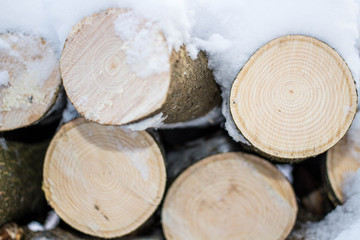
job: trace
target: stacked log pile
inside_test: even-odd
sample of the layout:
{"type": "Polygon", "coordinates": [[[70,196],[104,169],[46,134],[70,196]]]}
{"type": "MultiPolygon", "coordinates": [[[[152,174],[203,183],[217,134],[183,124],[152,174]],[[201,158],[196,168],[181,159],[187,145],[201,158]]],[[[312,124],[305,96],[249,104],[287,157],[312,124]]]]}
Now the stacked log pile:
{"type": "Polygon", "coordinates": [[[352,74],[341,56],[327,44],[307,36],[291,35],[272,40],[257,51],[243,67],[234,81],[229,101],[232,122],[249,144],[235,143],[221,128],[221,118],[211,114],[221,103],[221,95],[208,64],[206,53],[200,51],[196,59],[190,58],[185,46],[177,50],[170,49],[162,32],[152,23],[135,15],[131,10],[109,9],[84,19],[74,27],[65,44],[59,63],[51,49],[44,40],[21,34],[0,34],[0,40],[7,42],[9,48],[0,48],[0,70],[7,70],[10,80],[0,86],[1,97],[0,126],[2,137],[0,141],[0,226],[0,239],[97,239],[102,238],[135,239],[140,235],[147,235],[147,239],[286,239],[296,223],[311,218],[321,218],[329,209],[327,194],[335,205],[344,201],[341,191],[344,173],[360,168],[359,148],[345,135],[356,114],[357,94],[352,74]],[[64,222],[61,228],[36,234],[24,228],[4,223],[17,221],[37,207],[42,207],[39,202],[44,194],[49,204],[64,222]],[[68,98],[82,116],[67,123],[62,122],[54,135],[51,127],[59,123],[62,106],[60,75],[68,98]],[[16,142],[11,139],[19,129],[31,125],[49,132],[41,141],[16,142]],[[273,165],[274,161],[294,164],[294,180],[293,184],[273,165]],[[40,74],[35,67],[45,62],[51,63],[47,73],[40,74]],[[178,130],[161,130],[161,128],[187,127],[189,122],[198,127],[178,130]],[[144,41],[140,48],[134,44],[139,41],[144,41]],[[314,157],[326,152],[322,157],[314,157]]]}

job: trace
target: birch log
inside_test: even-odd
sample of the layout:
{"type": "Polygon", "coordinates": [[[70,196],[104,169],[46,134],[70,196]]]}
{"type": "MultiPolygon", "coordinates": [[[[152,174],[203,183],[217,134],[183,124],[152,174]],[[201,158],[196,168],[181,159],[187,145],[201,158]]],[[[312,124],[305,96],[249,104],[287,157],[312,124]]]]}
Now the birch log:
{"type": "Polygon", "coordinates": [[[59,67],[59,60],[51,45],[41,38],[20,33],[4,33],[0,35],[0,131],[12,130],[30,125],[42,119],[61,106],[61,100],[57,101],[59,93],[61,93],[61,83],[59,67]]]}
{"type": "Polygon", "coordinates": [[[258,157],[246,154],[233,152],[215,155],[204,159],[191,166],[180,175],[171,186],[165,198],[162,210],[162,223],[165,236],[167,240],[224,239],[284,239],[290,232],[295,222],[297,207],[294,193],[288,181],[274,166],[258,157]]]}
{"type": "Polygon", "coordinates": [[[165,186],[166,177],[163,156],[157,143],[148,132],[134,132],[126,131],[118,127],[100,125],[80,118],[72,121],[62,126],[51,142],[45,157],[43,188],[47,200],[61,218],[67,223],[81,232],[95,236],[107,238],[120,237],[133,231],[145,222],[153,213],[161,201],[165,186]]]}
{"type": "Polygon", "coordinates": [[[200,52],[195,60],[191,59],[184,46],[177,51],[171,49],[162,33],[154,23],[145,20],[130,10],[118,9],[109,9],[84,19],[74,27],[65,44],[61,57],[60,65],[64,86],[69,98],[75,107],[85,118],[102,124],[121,125],[135,122],[153,117],[150,127],[162,122],[167,123],[173,123],[184,122],[204,116],[220,104],[220,95],[218,87],[214,81],[212,71],[207,68],[207,59],[204,53],[200,52]]]}
{"type": "Polygon", "coordinates": [[[350,126],[355,115],[357,104],[357,94],[353,77],[345,62],[335,50],[323,42],[310,37],[298,35],[288,35],[271,41],[262,47],[249,59],[236,78],[232,86],[230,101],[230,109],[233,120],[240,133],[249,141],[251,145],[265,155],[285,161],[302,159],[320,154],[332,147],[342,138],[350,126]]]}

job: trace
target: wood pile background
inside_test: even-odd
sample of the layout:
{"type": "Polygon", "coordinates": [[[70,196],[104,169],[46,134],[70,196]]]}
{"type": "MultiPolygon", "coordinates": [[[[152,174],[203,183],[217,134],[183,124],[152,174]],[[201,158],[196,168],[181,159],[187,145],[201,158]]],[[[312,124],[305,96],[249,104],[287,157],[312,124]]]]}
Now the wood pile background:
{"type": "Polygon", "coordinates": [[[206,53],[200,52],[196,59],[191,58],[184,47],[169,52],[163,34],[143,20],[134,35],[145,29],[153,41],[145,48],[156,49],[148,59],[135,63],[136,72],[127,60],[126,51],[134,39],[117,36],[113,23],[120,15],[126,20],[128,10],[110,9],[86,18],[74,27],[66,42],[59,62],[45,40],[17,33],[1,34],[0,38],[23,55],[13,56],[10,50],[0,49],[0,69],[10,69],[11,82],[1,88],[0,145],[0,239],[98,239],[102,238],[171,240],[232,239],[286,239],[299,224],[308,220],[319,220],[336,205],[344,202],[341,190],[344,172],[354,171],[360,167],[360,161],[349,152],[360,150],[346,135],[356,113],[357,95],[353,77],[345,62],[337,52],[325,43],[307,36],[291,35],[272,40],[257,51],[240,71],[233,83],[229,102],[232,122],[250,144],[234,142],[223,128],[223,119],[208,117],[221,105],[221,93],[208,66],[206,53]],[[48,79],[38,83],[28,66],[21,65],[19,58],[32,62],[49,57],[57,62],[48,79]],[[53,208],[63,221],[57,229],[36,233],[24,227],[31,220],[44,221],[44,215],[53,208]],[[63,86],[68,98],[81,116],[68,122],[62,120],[65,101],[63,86]],[[161,71],[139,74],[143,65],[159,61],[165,66],[161,71]],[[289,181],[274,164],[293,164],[293,183],[289,181]],[[35,56],[28,53],[28,48],[38,48],[43,55],[35,56]],[[186,122],[199,120],[196,127],[186,127],[186,122]],[[148,130],[132,131],[134,126],[148,130]]]}

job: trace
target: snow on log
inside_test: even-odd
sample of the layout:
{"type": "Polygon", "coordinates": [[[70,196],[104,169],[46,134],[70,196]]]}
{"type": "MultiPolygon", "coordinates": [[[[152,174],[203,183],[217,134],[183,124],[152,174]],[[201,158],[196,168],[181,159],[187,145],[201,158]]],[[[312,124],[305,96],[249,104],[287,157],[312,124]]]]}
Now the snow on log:
{"type": "Polygon", "coordinates": [[[359,142],[360,130],[359,126],[360,116],[357,114],[354,121],[354,125],[350,129],[343,139],[327,152],[326,158],[325,165],[323,169],[323,173],[325,185],[328,191],[328,195],[331,201],[336,205],[343,204],[345,200],[343,194],[344,180],[352,173],[356,172],[360,167],[360,147],[359,142]]]}
{"type": "Polygon", "coordinates": [[[43,162],[47,146],[48,146],[48,141],[37,143],[24,143],[12,141],[8,141],[3,138],[0,138],[0,225],[1,225],[10,220],[19,219],[26,214],[36,210],[43,197],[41,189],[42,171],[43,162]]]}
{"type": "Polygon", "coordinates": [[[275,158],[293,161],[317,155],[326,151],[338,142],[344,135],[350,126],[356,113],[357,103],[357,94],[353,77],[345,62],[335,50],[323,42],[310,37],[298,35],[288,35],[271,41],[259,49],[248,61],[239,73],[232,86],[230,98],[230,108],[232,119],[239,131],[251,144],[255,148],[265,155],[275,158]]]}
{"type": "Polygon", "coordinates": [[[212,71],[207,68],[208,63],[205,53],[200,51],[196,59],[192,60],[183,46],[177,51],[170,49],[162,33],[154,23],[145,20],[130,10],[116,9],[109,9],[84,19],[74,27],[66,42],[61,56],[60,65],[64,86],[70,100],[78,111],[87,119],[103,124],[122,125],[146,119],[151,119],[148,127],[160,126],[163,122],[167,124],[184,122],[202,117],[219,105],[221,101],[220,92],[213,78],[212,71]]]}
{"type": "Polygon", "coordinates": [[[290,184],[280,171],[268,162],[258,157],[246,154],[233,152],[210,156],[196,163],[182,173],[171,186],[166,196],[162,210],[162,221],[164,233],[168,240],[178,239],[283,239],[290,233],[295,221],[297,210],[295,195],[290,184]]]}
{"type": "Polygon", "coordinates": [[[114,126],[105,126],[79,118],[69,122],[62,126],[51,142],[45,158],[43,187],[47,200],[61,218],[67,223],[79,231],[95,236],[109,238],[122,236],[135,230],[149,218],[160,203],[164,192],[166,176],[163,156],[158,144],[148,132],[133,132],[114,126]]]}
{"type": "Polygon", "coordinates": [[[61,91],[61,83],[58,58],[52,46],[43,39],[20,33],[2,33],[0,36],[0,131],[10,130],[28,126],[42,119],[55,110],[54,108],[59,107],[57,103],[58,96],[61,91]]]}

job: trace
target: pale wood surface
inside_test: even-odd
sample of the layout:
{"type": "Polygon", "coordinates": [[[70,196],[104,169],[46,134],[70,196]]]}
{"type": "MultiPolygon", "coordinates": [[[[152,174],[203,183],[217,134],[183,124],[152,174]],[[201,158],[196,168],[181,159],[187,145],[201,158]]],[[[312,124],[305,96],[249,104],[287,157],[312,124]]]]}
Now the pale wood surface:
{"type": "Polygon", "coordinates": [[[0,34],[0,41],[5,44],[0,49],[0,71],[7,71],[9,75],[9,84],[0,86],[0,131],[10,130],[30,125],[41,119],[50,109],[55,103],[60,88],[61,82],[57,56],[52,47],[45,40],[31,36],[18,33],[7,33],[5,34],[0,34]],[[43,60],[52,69],[46,69],[46,66],[41,66],[43,60]],[[53,65],[48,63],[53,61],[53,65]],[[40,68],[44,68],[39,71],[40,68]]]}
{"type": "MultiPolygon", "coordinates": [[[[66,41],[61,57],[60,65],[64,86],[69,98],[77,110],[88,119],[102,123],[118,125],[131,122],[144,117],[160,108],[165,101],[170,83],[170,70],[160,74],[154,74],[145,78],[140,77],[131,71],[131,67],[126,61],[126,51],[130,42],[126,42],[120,37],[116,35],[115,22],[119,16],[127,12],[121,9],[111,9],[86,18],[79,23],[73,30],[66,41]]],[[[164,38],[160,32],[155,32],[152,34],[157,34],[160,42],[164,47],[163,52],[168,51],[164,38]]],[[[153,61],[157,61],[155,55],[153,61]]]]}
{"type": "Polygon", "coordinates": [[[357,95],[354,81],[350,71],[343,59],[335,50],[319,40],[309,37],[297,35],[289,35],[271,41],[259,49],[249,60],[240,72],[232,87],[230,102],[231,113],[237,127],[246,139],[256,148],[268,155],[275,157],[289,159],[300,159],[317,155],[324,152],[334,145],[344,136],[354,117],[357,105],[357,95]]]}
{"type": "MultiPolygon", "coordinates": [[[[351,173],[357,171],[360,167],[360,146],[349,137],[349,135],[345,135],[343,139],[327,152],[326,167],[326,176],[334,195],[335,195],[336,199],[332,199],[332,196],[329,197],[333,201],[343,203],[345,199],[344,198],[342,191],[345,178],[351,173]]],[[[360,138],[360,130],[352,129],[352,134],[357,134],[360,138]]]]}
{"type": "Polygon", "coordinates": [[[61,56],[60,67],[65,90],[74,106],[85,118],[99,123],[113,125],[122,125],[136,122],[156,116],[158,120],[153,124],[186,122],[204,116],[221,103],[220,91],[213,78],[212,71],[207,67],[208,63],[204,52],[200,52],[195,60],[191,59],[184,46],[176,51],[169,46],[162,33],[154,23],[145,20],[131,11],[120,9],[109,9],[84,19],[73,29],[66,42],[61,56]],[[150,71],[158,68],[162,71],[150,71]],[[145,35],[152,39],[147,41],[145,35]],[[120,30],[124,35],[119,34],[120,30]]]}
{"type": "Polygon", "coordinates": [[[146,132],[135,132],[125,131],[118,127],[100,125],[92,122],[88,122],[83,119],[77,119],[64,125],[55,136],[50,145],[45,158],[43,188],[49,203],[63,220],[78,230],[91,235],[108,238],[122,236],[134,230],[147,220],[155,210],[160,202],[164,192],[166,176],[163,157],[155,140],[146,132]]]}
{"type": "Polygon", "coordinates": [[[182,173],[171,186],[166,196],[162,210],[162,222],[165,236],[169,240],[182,240],[239,239],[283,239],[290,233],[295,221],[297,210],[296,199],[291,186],[284,176],[272,165],[256,156],[240,153],[225,153],[208,157],[193,165],[182,173]]]}

